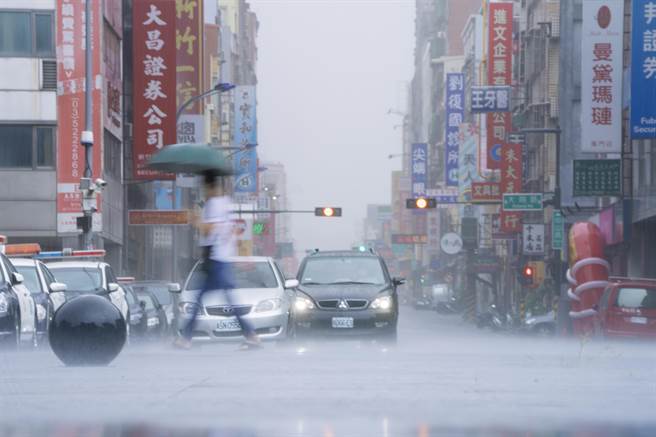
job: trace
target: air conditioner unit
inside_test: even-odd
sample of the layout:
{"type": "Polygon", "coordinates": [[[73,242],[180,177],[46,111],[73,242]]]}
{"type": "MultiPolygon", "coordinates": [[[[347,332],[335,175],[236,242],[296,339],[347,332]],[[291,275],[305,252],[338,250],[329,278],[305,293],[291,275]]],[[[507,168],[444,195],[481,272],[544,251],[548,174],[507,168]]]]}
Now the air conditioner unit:
{"type": "Polygon", "coordinates": [[[55,91],[57,88],[57,65],[56,60],[48,59],[42,59],[40,67],[41,71],[41,78],[40,89],[42,90],[55,91]]]}

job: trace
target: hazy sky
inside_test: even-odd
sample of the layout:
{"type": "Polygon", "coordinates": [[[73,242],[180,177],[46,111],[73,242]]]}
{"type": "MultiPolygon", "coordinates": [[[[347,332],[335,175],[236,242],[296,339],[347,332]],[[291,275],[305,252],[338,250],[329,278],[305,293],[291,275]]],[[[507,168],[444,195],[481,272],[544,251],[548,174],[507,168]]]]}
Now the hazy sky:
{"type": "Polygon", "coordinates": [[[387,114],[388,110],[402,105],[404,83],[411,79],[413,70],[414,28],[414,0],[251,0],[252,9],[256,12],[260,23],[258,42],[259,53],[258,70],[258,147],[261,159],[279,161],[285,164],[288,176],[288,200],[295,209],[310,209],[321,205],[343,206],[345,215],[340,219],[323,219],[308,215],[293,215],[292,230],[298,251],[312,248],[333,249],[348,248],[360,235],[367,203],[390,203],[390,171],[400,168],[400,159],[389,160],[387,155],[401,151],[401,129],[393,126],[400,124],[400,117],[387,114]]]}

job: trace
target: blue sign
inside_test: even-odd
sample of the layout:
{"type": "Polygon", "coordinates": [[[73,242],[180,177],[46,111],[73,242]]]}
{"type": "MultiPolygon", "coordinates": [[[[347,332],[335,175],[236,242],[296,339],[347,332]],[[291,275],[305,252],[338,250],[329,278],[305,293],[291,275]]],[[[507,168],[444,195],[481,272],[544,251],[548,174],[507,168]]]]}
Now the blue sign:
{"type": "Polygon", "coordinates": [[[173,184],[169,181],[153,181],[155,196],[155,209],[160,210],[171,210],[176,209],[178,210],[182,208],[182,192],[181,188],[177,187],[175,193],[175,206],[173,203],[173,184]]]}
{"type": "Polygon", "coordinates": [[[464,120],[464,75],[459,73],[448,73],[446,79],[446,83],[445,106],[446,110],[445,147],[445,155],[446,169],[445,174],[447,186],[457,187],[459,183],[460,126],[464,120]]]}
{"type": "Polygon", "coordinates": [[[411,157],[411,181],[412,197],[421,197],[426,195],[427,169],[427,144],[425,143],[412,144],[411,157]]]}
{"type": "Polygon", "coordinates": [[[255,86],[237,86],[235,89],[235,114],[234,137],[236,146],[247,148],[234,154],[233,160],[234,172],[234,193],[255,193],[257,190],[257,169],[258,165],[257,154],[255,147],[257,143],[256,102],[255,86]]]}
{"type": "Polygon", "coordinates": [[[631,72],[631,131],[630,135],[632,139],[641,139],[656,138],[656,106],[654,102],[656,98],[656,2],[652,0],[633,0],[632,23],[632,44],[631,49],[632,53],[631,72]]]}

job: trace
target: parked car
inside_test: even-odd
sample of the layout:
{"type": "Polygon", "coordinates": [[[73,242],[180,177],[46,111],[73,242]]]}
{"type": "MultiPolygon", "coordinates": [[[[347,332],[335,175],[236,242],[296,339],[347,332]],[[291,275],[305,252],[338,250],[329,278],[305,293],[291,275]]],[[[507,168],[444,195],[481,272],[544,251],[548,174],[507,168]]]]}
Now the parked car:
{"type": "Polygon", "coordinates": [[[56,311],[65,301],[65,295],[66,285],[58,282],[44,263],[38,260],[27,258],[11,258],[12,263],[24,279],[24,284],[30,292],[36,306],[37,324],[37,333],[39,343],[47,340],[48,329],[53,316],[56,311]]]}
{"type": "MultiPolygon", "coordinates": [[[[295,280],[285,280],[280,270],[271,257],[234,257],[228,261],[232,269],[235,289],[228,291],[214,290],[204,294],[192,334],[192,340],[197,341],[242,339],[241,328],[235,314],[242,316],[249,322],[262,340],[283,340],[293,335],[291,319],[292,315],[291,308],[293,297],[293,288],[299,283],[295,280]],[[226,293],[231,293],[229,302],[226,293]]],[[[178,299],[179,316],[176,321],[178,330],[185,326],[194,310],[196,296],[206,280],[201,262],[194,266],[187,279],[178,299]]]]}
{"type": "Polygon", "coordinates": [[[650,279],[624,278],[613,278],[605,290],[597,307],[598,313],[595,320],[596,332],[601,335],[608,338],[656,338],[656,280],[650,279]]]}
{"type": "Polygon", "coordinates": [[[298,273],[299,282],[294,307],[294,318],[298,334],[355,335],[371,335],[394,341],[397,333],[397,323],[399,311],[397,288],[405,280],[390,277],[384,259],[372,251],[365,252],[355,251],[314,251],[303,260],[298,273]]]}
{"type": "Polygon", "coordinates": [[[25,341],[35,348],[38,344],[36,305],[28,289],[24,284],[24,279],[4,253],[0,253],[0,340],[11,348],[17,348],[25,341]]]}
{"type": "Polygon", "coordinates": [[[141,304],[137,295],[129,284],[121,283],[119,278],[120,287],[124,290],[129,309],[129,322],[130,328],[129,333],[132,338],[145,336],[146,331],[146,324],[145,311],[142,304],[141,304]]]}
{"type": "Polygon", "coordinates": [[[161,305],[166,315],[167,325],[170,327],[174,326],[173,321],[176,315],[177,298],[181,289],[179,283],[172,283],[165,281],[136,281],[131,283],[132,288],[136,293],[147,292],[154,294],[157,300],[161,305]]]}
{"type": "Polygon", "coordinates": [[[158,338],[167,334],[169,329],[166,312],[158,300],[156,296],[152,291],[143,290],[136,293],[140,306],[144,312],[144,317],[145,331],[144,336],[148,338],[158,338]]]}

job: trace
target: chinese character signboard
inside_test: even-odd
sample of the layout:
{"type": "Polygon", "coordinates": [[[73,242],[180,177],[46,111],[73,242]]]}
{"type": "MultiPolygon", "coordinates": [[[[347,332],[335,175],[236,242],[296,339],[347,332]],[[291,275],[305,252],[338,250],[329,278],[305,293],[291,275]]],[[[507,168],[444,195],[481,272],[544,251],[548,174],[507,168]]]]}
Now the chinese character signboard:
{"type": "Polygon", "coordinates": [[[460,145],[459,168],[459,184],[458,188],[460,200],[465,201],[471,201],[471,192],[472,182],[479,180],[478,171],[477,150],[479,137],[476,131],[476,127],[472,124],[468,123],[462,123],[460,130],[460,135],[461,141],[460,145]]]}
{"type": "MultiPolygon", "coordinates": [[[[501,174],[501,193],[521,193],[522,189],[522,145],[513,143],[506,143],[501,150],[502,159],[501,174]]],[[[505,233],[517,233],[521,231],[521,213],[509,211],[507,211],[504,205],[504,211],[501,212],[501,231],[505,233]]],[[[504,203],[505,205],[505,195],[504,197],[504,203]]]]}
{"type": "MultiPolygon", "coordinates": [[[[58,0],[56,6],[57,84],[57,117],[58,121],[57,142],[57,233],[78,233],[76,218],[82,215],[81,194],[79,190],[80,178],[84,176],[85,160],[85,152],[80,142],[85,123],[85,5],[85,0],[58,0]]],[[[100,84],[101,70],[100,30],[102,22],[101,9],[101,2],[92,2],[92,43],[94,48],[92,62],[92,75],[95,86],[92,91],[93,107],[100,109],[102,100],[100,84]]],[[[93,177],[101,177],[102,166],[101,164],[103,140],[102,129],[102,112],[97,110],[93,112],[92,128],[94,137],[92,163],[93,177]]],[[[101,221],[100,214],[95,213],[93,227],[94,231],[100,230],[101,221]]],[[[100,209],[101,202],[99,198],[96,206],[100,209]]]]}
{"type": "Polygon", "coordinates": [[[255,86],[250,85],[248,86],[239,86],[235,88],[235,114],[234,137],[236,145],[247,148],[236,153],[233,158],[235,175],[234,190],[235,193],[253,194],[257,192],[257,155],[255,147],[257,143],[256,102],[256,97],[255,86]]]}
{"type": "Polygon", "coordinates": [[[134,63],[133,67],[134,85],[133,103],[134,107],[134,139],[133,152],[134,178],[143,180],[162,179],[173,179],[175,175],[169,175],[144,168],[150,157],[165,146],[176,142],[175,51],[175,6],[172,2],[164,0],[139,0],[134,2],[133,13],[133,45],[134,63]]]}
{"type": "Polygon", "coordinates": [[[503,211],[541,211],[543,208],[543,195],[540,193],[519,193],[515,194],[503,194],[503,211]]]}
{"type": "Polygon", "coordinates": [[[621,149],[623,45],[623,0],[585,0],[583,4],[581,94],[581,148],[582,152],[605,153],[619,153],[621,149]]]}
{"type": "MultiPolygon", "coordinates": [[[[493,86],[508,86],[512,85],[513,19],[513,3],[489,3],[488,39],[487,84],[493,86]]],[[[486,116],[487,145],[487,169],[501,169],[501,149],[505,143],[507,135],[511,130],[512,123],[511,114],[506,112],[491,112],[486,116]]],[[[495,93],[495,99],[499,97],[495,93]]]]}
{"type": "Polygon", "coordinates": [[[460,137],[459,130],[464,118],[464,75],[460,73],[448,73],[446,76],[446,88],[445,100],[446,116],[445,138],[446,186],[458,186],[458,172],[460,137]]]}
{"type": "Polygon", "coordinates": [[[401,244],[424,244],[428,243],[428,236],[425,234],[392,234],[392,244],[398,245],[401,244]]]}
{"type": "Polygon", "coordinates": [[[621,160],[617,159],[607,160],[574,160],[574,171],[573,196],[621,196],[621,160]]]}
{"type": "Polygon", "coordinates": [[[531,255],[540,255],[544,253],[544,236],[545,228],[544,224],[523,224],[523,253],[531,255]]]}
{"type": "Polygon", "coordinates": [[[552,242],[551,246],[553,250],[562,250],[563,246],[564,234],[564,217],[560,211],[554,211],[552,217],[552,242]]]}
{"type": "MultiPolygon", "coordinates": [[[[202,83],[202,54],[203,0],[177,0],[174,2],[168,1],[168,3],[175,3],[176,14],[175,27],[176,67],[176,83],[178,107],[191,98],[199,95],[204,91],[201,87],[202,83]]],[[[181,119],[188,114],[198,114],[202,113],[201,101],[197,101],[186,108],[181,119]]]]}
{"type": "Polygon", "coordinates": [[[437,204],[436,208],[447,208],[453,205],[458,203],[458,192],[451,189],[428,189],[426,192],[426,197],[430,199],[435,199],[437,204]]]}
{"type": "Polygon", "coordinates": [[[511,86],[471,86],[471,113],[498,112],[509,112],[511,108],[510,102],[511,86]]]}
{"type": "Polygon", "coordinates": [[[416,198],[417,197],[426,196],[427,168],[427,144],[423,143],[417,143],[412,145],[411,154],[411,185],[412,196],[416,198]]]}
{"type": "Polygon", "coordinates": [[[656,106],[654,102],[656,98],[656,0],[633,0],[632,23],[632,41],[631,50],[632,56],[631,73],[631,138],[638,139],[656,138],[656,106]]]}
{"type": "Polygon", "coordinates": [[[476,202],[497,202],[501,200],[501,196],[500,185],[498,182],[472,182],[472,192],[471,201],[475,203],[476,202]]]}

